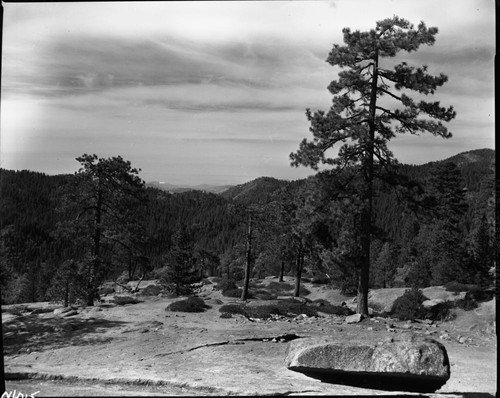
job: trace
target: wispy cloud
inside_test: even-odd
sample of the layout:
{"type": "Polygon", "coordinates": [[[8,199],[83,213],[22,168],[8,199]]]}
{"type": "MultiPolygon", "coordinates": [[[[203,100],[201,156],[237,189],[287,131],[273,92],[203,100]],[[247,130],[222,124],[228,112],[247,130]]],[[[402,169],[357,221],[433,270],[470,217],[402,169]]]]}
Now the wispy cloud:
{"type": "MultiPolygon", "coordinates": [[[[449,125],[456,138],[452,141],[418,141],[435,146],[435,155],[463,146],[493,142],[493,92],[494,8],[489,0],[440,0],[440,11],[431,0],[336,0],[338,1],[165,2],[5,4],[2,68],[2,167],[66,172],[74,169],[74,158],[84,152],[98,152],[104,156],[120,154],[142,169],[148,179],[162,180],[174,174],[195,184],[207,180],[199,172],[211,172],[225,182],[264,175],[293,178],[307,171],[289,168],[288,155],[309,132],[304,112],[306,108],[327,110],[332,100],[326,88],[339,71],[324,61],[334,43],[342,44],[342,28],[370,29],[376,21],[395,14],[417,23],[422,20],[441,29],[435,45],[407,55],[405,59],[417,65],[428,64],[431,73],[446,73],[450,80],[437,94],[435,99],[456,107],[459,116],[449,125]]],[[[414,158],[413,140],[404,137],[393,142],[403,161],[414,158]]]]}

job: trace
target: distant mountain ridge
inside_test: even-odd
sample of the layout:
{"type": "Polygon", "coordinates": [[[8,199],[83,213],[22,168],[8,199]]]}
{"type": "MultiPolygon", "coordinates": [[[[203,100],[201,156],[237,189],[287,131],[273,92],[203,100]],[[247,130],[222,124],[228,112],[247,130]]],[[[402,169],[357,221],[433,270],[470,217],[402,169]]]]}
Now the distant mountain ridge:
{"type": "MultiPolygon", "coordinates": [[[[274,191],[287,185],[290,181],[286,180],[282,180],[272,177],[259,177],[243,184],[233,185],[216,185],[204,184],[195,186],[181,185],[177,185],[161,182],[147,182],[146,186],[160,189],[172,193],[180,193],[190,191],[201,191],[209,193],[219,194],[227,200],[235,200],[243,204],[256,203],[265,203],[274,191]]],[[[484,148],[474,150],[466,151],[445,159],[426,163],[422,165],[413,166],[417,168],[425,167],[432,164],[446,162],[455,162],[459,168],[463,168],[469,165],[475,165],[494,170],[495,158],[495,149],[484,148]]]]}
{"type": "Polygon", "coordinates": [[[482,162],[480,163],[488,163],[494,166],[495,160],[495,150],[491,149],[478,149],[460,153],[444,160],[440,162],[446,162],[450,161],[456,163],[459,168],[466,164],[482,162]]]}
{"type": "Polygon", "coordinates": [[[155,181],[151,182],[147,182],[145,187],[151,187],[156,188],[172,193],[178,193],[190,191],[201,191],[211,193],[219,194],[225,191],[233,186],[230,185],[217,185],[203,184],[194,186],[182,185],[178,185],[161,182],[155,181]]]}

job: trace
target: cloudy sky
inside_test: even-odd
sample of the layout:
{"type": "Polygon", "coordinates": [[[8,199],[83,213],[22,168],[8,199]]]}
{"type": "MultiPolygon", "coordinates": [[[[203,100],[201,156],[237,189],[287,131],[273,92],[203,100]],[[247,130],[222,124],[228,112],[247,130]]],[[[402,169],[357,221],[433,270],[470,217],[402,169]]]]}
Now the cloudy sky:
{"type": "Polygon", "coordinates": [[[338,71],[324,61],[334,43],[342,44],[342,27],[367,31],[379,20],[397,15],[417,24],[421,21],[439,28],[436,44],[411,54],[400,54],[412,65],[428,64],[430,73],[447,73],[449,81],[432,99],[456,108],[457,118],[448,125],[454,137],[446,140],[429,135],[396,137],[389,145],[400,162],[417,164],[442,159],[467,150],[494,147],[494,0],[313,0],[308,1],[174,2],[4,3],[2,67],[0,166],[9,169],[29,169],[51,174],[72,173],[80,167],[74,158],[84,153],[97,153],[101,158],[120,155],[142,170],[141,177],[147,181],[163,181],[175,184],[239,184],[263,175],[292,180],[312,174],[310,169],[290,167],[289,157],[303,138],[310,136],[304,109],[329,109],[331,97],[326,88],[338,71]]]}

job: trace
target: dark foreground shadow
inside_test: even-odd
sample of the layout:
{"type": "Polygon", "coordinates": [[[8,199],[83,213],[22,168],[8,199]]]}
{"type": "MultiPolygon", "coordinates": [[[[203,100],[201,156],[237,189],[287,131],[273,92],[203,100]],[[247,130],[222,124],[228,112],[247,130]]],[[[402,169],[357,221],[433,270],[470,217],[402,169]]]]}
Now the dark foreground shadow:
{"type": "Polygon", "coordinates": [[[356,387],[389,391],[401,391],[423,393],[430,393],[434,392],[444,385],[447,380],[443,378],[426,376],[410,375],[397,373],[377,374],[366,372],[353,372],[325,370],[319,370],[302,367],[289,368],[291,370],[305,374],[305,375],[322,381],[326,383],[346,385],[356,387]]]}
{"type": "Polygon", "coordinates": [[[10,321],[4,322],[2,326],[3,338],[4,354],[9,355],[32,351],[42,352],[49,349],[73,346],[100,344],[108,342],[112,338],[99,336],[111,328],[122,326],[128,322],[114,321],[100,319],[88,320],[76,317],[60,318],[62,317],[42,318],[36,314],[31,314],[17,317],[10,321]]]}

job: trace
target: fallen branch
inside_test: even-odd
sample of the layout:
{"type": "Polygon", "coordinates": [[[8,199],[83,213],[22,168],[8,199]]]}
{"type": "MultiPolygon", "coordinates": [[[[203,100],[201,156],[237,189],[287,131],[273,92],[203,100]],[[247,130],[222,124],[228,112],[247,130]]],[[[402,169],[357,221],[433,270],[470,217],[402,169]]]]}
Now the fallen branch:
{"type": "Polygon", "coordinates": [[[294,334],[287,334],[273,337],[262,337],[242,338],[238,339],[219,342],[205,344],[193,347],[188,349],[171,352],[157,354],[153,357],[158,357],[184,353],[193,351],[197,349],[213,346],[218,346],[230,344],[241,344],[246,341],[270,341],[274,339],[278,340],[283,339],[286,341],[290,341],[299,338],[303,338],[294,334]]]}

